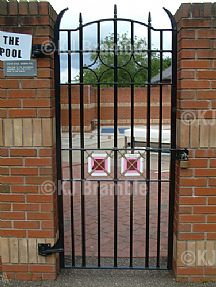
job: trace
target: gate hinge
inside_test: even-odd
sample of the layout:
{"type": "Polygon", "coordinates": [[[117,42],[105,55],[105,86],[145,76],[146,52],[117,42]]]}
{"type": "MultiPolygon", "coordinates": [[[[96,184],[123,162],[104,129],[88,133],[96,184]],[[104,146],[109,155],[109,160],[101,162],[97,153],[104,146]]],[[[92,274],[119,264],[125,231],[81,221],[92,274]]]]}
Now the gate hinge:
{"type": "Polygon", "coordinates": [[[46,256],[50,255],[54,253],[59,253],[64,251],[64,249],[62,248],[59,240],[57,240],[57,241],[52,247],[50,243],[39,243],[38,246],[38,254],[42,256],[46,256]]]}
{"type": "Polygon", "coordinates": [[[189,153],[188,149],[184,148],[186,149],[180,149],[176,150],[176,160],[188,160],[188,157],[189,153]]]}

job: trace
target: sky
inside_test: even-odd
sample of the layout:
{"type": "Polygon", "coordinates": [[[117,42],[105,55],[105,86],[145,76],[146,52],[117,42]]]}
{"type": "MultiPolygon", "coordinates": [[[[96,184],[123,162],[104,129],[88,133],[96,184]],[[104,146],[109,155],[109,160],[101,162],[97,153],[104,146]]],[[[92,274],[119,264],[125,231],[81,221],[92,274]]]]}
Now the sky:
{"type": "MultiPolygon", "coordinates": [[[[113,18],[114,3],[117,5],[118,17],[127,18],[147,23],[148,13],[151,12],[152,24],[153,28],[170,28],[170,22],[168,17],[162,8],[164,7],[174,14],[180,6],[182,2],[185,3],[189,3],[193,1],[181,0],[151,0],[147,1],[143,0],[109,0],[105,1],[99,0],[93,0],[89,1],[85,0],[72,1],[68,0],[49,0],[53,7],[58,13],[65,8],[70,8],[65,14],[61,22],[61,28],[77,28],[79,24],[79,13],[82,12],[83,23],[85,23],[103,18],[113,18]]],[[[92,45],[96,40],[96,31],[91,25],[91,29],[89,29],[84,32],[85,42],[88,47],[92,45]]],[[[66,57],[61,57],[61,73],[62,77],[61,81],[63,82],[67,81],[67,64],[66,57]]],[[[79,68],[78,65],[78,57],[74,56],[72,59],[73,70],[72,68],[72,77],[75,77],[78,73],[79,68]]],[[[101,27],[102,31],[101,30],[102,37],[108,35],[113,30],[108,24],[101,27]]],[[[139,37],[146,37],[146,29],[143,31],[141,26],[135,28],[135,34],[139,37]]],[[[164,38],[164,48],[169,49],[171,36],[168,33],[164,38]]],[[[119,26],[118,33],[129,32],[130,28],[125,24],[119,26]]],[[[156,49],[159,44],[159,35],[152,35],[154,48],[156,49]]],[[[74,41],[72,44],[73,48],[78,48],[78,35],[74,35],[74,41]]],[[[64,49],[67,43],[62,33],[62,48],[64,49]]],[[[208,0],[198,1],[196,0],[193,2],[211,2],[208,0]]],[[[89,58],[87,55],[85,58],[87,64],[89,64],[89,58]]]]}
{"type": "Polygon", "coordinates": [[[123,17],[133,18],[137,20],[146,21],[148,13],[151,10],[153,23],[161,25],[167,23],[166,18],[162,9],[164,7],[171,11],[175,15],[176,10],[180,7],[181,3],[200,2],[212,2],[208,0],[199,1],[199,0],[192,1],[182,0],[151,0],[147,1],[143,0],[110,0],[106,1],[100,0],[93,0],[89,1],[85,0],[74,1],[64,0],[49,0],[49,1],[58,13],[59,12],[68,6],[69,10],[65,16],[62,22],[63,26],[65,27],[69,25],[75,27],[78,22],[79,13],[82,12],[84,22],[95,20],[99,18],[107,17],[111,17],[113,14],[113,7],[116,3],[118,7],[118,16],[123,17]]]}

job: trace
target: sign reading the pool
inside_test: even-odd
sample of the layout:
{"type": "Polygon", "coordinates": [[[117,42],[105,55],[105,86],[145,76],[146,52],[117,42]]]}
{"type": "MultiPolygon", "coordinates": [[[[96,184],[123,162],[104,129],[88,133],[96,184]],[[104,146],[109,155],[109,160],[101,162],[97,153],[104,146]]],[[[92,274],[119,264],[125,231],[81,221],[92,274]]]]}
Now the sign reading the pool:
{"type": "Polygon", "coordinates": [[[24,60],[30,60],[31,55],[32,41],[32,35],[24,34],[13,33],[0,31],[0,60],[3,61],[15,60],[19,61],[24,60]]]}

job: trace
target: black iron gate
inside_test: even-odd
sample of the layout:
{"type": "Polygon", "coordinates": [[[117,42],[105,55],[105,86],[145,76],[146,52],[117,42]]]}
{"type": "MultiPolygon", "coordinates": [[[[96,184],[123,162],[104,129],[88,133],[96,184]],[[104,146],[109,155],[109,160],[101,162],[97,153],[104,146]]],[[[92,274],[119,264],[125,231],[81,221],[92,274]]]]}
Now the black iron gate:
{"type": "Polygon", "coordinates": [[[165,9],[171,23],[171,28],[165,29],[155,29],[151,24],[151,17],[149,13],[148,24],[133,20],[117,17],[117,9],[115,5],[113,18],[97,20],[83,25],[81,13],[79,27],[75,29],[60,29],[61,19],[66,9],[59,14],[55,28],[55,81],[56,103],[56,129],[59,229],[60,242],[64,249],[60,256],[62,267],[77,268],[127,268],[150,269],[172,269],[173,239],[173,221],[175,184],[176,136],[176,52],[177,36],[175,20],[169,11],[165,9]],[[130,91],[130,121],[121,130],[118,123],[119,117],[118,95],[121,84],[118,78],[120,72],[125,73],[130,91]],[[85,131],[86,105],[86,88],[91,82],[86,81],[85,74],[87,70],[95,75],[94,87],[96,95],[95,107],[97,116],[95,123],[95,130],[85,131]],[[107,130],[101,119],[102,101],[103,96],[101,91],[106,85],[113,89],[111,94],[113,110],[113,120],[107,130]],[[135,103],[136,91],[136,86],[142,86],[146,91],[146,105],[143,114],[143,123],[137,124],[135,117],[137,103],[135,103]],[[123,51],[118,46],[119,37],[118,26],[122,22],[129,23],[130,31],[130,47],[123,51]],[[105,48],[101,46],[101,28],[104,23],[112,23],[112,47],[105,48]],[[84,30],[94,26],[96,33],[96,48],[85,48],[84,30]],[[152,107],[152,89],[158,86],[158,96],[157,105],[158,119],[157,124],[152,127],[151,111],[152,107]],[[170,120],[164,128],[163,113],[166,108],[163,107],[165,86],[169,88],[170,98],[170,120]],[[146,40],[146,48],[135,49],[135,26],[142,27],[146,40]],[[168,54],[171,59],[170,76],[168,81],[164,81],[164,59],[168,54]],[[158,59],[158,79],[153,81],[152,63],[154,54],[158,59]],[[61,120],[65,113],[61,113],[62,105],[67,106],[67,131],[63,132],[61,120]],[[73,80],[74,76],[72,71],[73,61],[77,63],[78,70],[77,85],[73,80]],[[157,33],[160,45],[155,49],[152,44],[152,33],[157,33]],[[128,62],[132,62],[138,68],[136,73],[132,74],[127,69],[128,62]],[[146,74],[146,80],[139,83],[135,82],[135,78],[138,73],[146,74]],[[66,80],[60,84],[61,68],[66,66],[66,80]],[[103,80],[103,75],[112,70],[112,80],[108,82],[103,80]],[[119,54],[125,52],[126,64],[119,65],[119,54]],[[170,34],[170,48],[166,49],[164,39],[166,34],[170,34]],[[99,63],[106,68],[101,76],[96,73],[99,63]],[[147,59],[145,66],[137,60],[138,53],[147,59]],[[89,53],[94,54],[95,58],[92,63],[85,63],[89,53]],[[112,64],[105,62],[103,56],[109,53],[112,58],[112,64]],[[74,122],[78,118],[79,130],[74,130],[74,122]],[[73,115],[74,106],[78,107],[79,114],[73,115]],[[77,47],[73,47],[73,40],[78,43],[77,47]],[[74,98],[80,99],[75,103],[74,98]],[[168,140],[164,139],[166,133],[168,140]],[[140,142],[139,137],[143,138],[140,142]]]}

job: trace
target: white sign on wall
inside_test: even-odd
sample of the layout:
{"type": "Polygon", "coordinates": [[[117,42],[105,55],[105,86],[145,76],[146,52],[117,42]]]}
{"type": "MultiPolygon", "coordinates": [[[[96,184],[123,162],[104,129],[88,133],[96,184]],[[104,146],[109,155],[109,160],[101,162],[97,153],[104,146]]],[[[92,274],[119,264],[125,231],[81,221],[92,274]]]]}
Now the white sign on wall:
{"type": "Polygon", "coordinates": [[[32,35],[24,34],[12,33],[8,32],[0,31],[0,60],[2,61],[17,60],[30,60],[31,56],[32,42],[32,35]]]}

